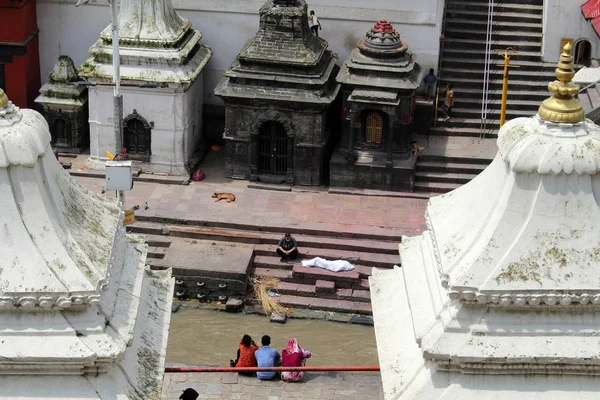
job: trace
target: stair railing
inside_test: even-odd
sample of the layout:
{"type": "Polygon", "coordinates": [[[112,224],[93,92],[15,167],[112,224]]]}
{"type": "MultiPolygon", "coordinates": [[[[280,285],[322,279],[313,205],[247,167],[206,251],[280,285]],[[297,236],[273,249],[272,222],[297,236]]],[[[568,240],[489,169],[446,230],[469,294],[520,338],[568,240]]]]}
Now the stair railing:
{"type": "Polygon", "coordinates": [[[443,45],[445,37],[445,29],[446,17],[447,3],[448,2],[444,1],[443,15],[441,25],[441,31],[439,39],[439,53],[437,69],[437,76],[438,78],[436,86],[434,105],[434,112],[433,127],[436,128],[438,109],[439,94],[440,88],[440,84],[442,73],[441,69],[442,65],[443,55],[443,45]]]}
{"type": "Polygon", "coordinates": [[[591,83],[584,87],[580,89],[578,93],[582,93],[585,89],[586,90],[591,87],[596,85],[596,84],[600,83],[600,79],[599,79],[592,83],[591,83]]]}
{"type": "Polygon", "coordinates": [[[482,103],[481,122],[481,130],[480,137],[485,139],[485,134],[487,121],[488,105],[488,95],[490,75],[491,52],[492,42],[493,22],[494,4],[494,0],[490,0],[488,4],[488,15],[487,24],[484,68],[483,85],[482,103]]]}

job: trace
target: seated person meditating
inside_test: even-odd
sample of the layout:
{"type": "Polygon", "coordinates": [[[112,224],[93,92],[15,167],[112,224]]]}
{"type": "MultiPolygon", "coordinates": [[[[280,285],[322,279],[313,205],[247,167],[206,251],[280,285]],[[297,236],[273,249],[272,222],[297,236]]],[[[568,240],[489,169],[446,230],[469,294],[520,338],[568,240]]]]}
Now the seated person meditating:
{"type": "MultiPolygon", "coordinates": [[[[264,335],[261,339],[262,347],[255,352],[255,356],[257,363],[257,367],[270,367],[279,366],[281,363],[281,357],[278,351],[274,348],[269,347],[271,340],[270,336],[264,335]]],[[[267,380],[272,379],[276,377],[278,378],[278,372],[257,372],[257,377],[262,380],[267,380]]]]}
{"type": "MultiPolygon", "coordinates": [[[[238,357],[235,363],[235,367],[256,367],[257,365],[255,354],[258,348],[250,336],[246,334],[243,337],[239,345],[238,353],[238,357]]],[[[241,373],[247,375],[254,375],[254,373],[241,373]]]]}
{"type": "MultiPolygon", "coordinates": [[[[294,338],[289,338],[288,345],[282,352],[282,367],[297,367],[306,365],[304,360],[311,357],[311,353],[299,347],[297,340],[294,338]]],[[[304,376],[304,372],[300,371],[294,371],[292,372],[281,372],[282,379],[287,382],[297,382],[302,380],[304,376]]]]}
{"type": "Polygon", "coordinates": [[[286,233],[284,237],[281,238],[278,244],[276,251],[281,257],[280,262],[283,262],[291,260],[295,260],[298,254],[297,244],[295,239],[291,235],[290,233],[286,233]]]}

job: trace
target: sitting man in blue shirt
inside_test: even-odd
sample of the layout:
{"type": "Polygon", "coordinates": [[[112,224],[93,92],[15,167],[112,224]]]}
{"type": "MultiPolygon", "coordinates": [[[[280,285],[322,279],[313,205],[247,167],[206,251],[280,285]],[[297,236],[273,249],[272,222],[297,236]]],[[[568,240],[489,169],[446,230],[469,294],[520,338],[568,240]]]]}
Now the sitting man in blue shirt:
{"type": "MultiPolygon", "coordinates": [[[[271,340],[270,336],[264,335],[261,339],[262,347],[254,353],[256,358],[258,367],[272,367],[281,365],[281,357],[279,353],[276,349],[269,347],[271,340]]],[[[279,374],[275,372],[257,372],[257,377],[262,380],[267,380],[272,379],[276,377],[279,378],[279,374]]]]}

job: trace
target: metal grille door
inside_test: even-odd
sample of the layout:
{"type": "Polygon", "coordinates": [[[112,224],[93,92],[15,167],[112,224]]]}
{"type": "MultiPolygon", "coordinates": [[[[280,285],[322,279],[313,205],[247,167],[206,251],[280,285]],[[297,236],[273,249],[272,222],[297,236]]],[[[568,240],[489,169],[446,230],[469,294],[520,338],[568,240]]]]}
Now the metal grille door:
{"type": "Polygon", "coordinates": [[[259,158],[258,166],[259,172],[263,173],[281,175],[286,173],[287,167],[287,155],[288,139],[284,127],[281,123],[274,121],[267,121],[261,125],[259,132],[259,158]]]}
{"type": "Polygon", "coordinates": [[[381,144],[382,142],[383,121],[381,115],[376,112],[372,112],[367,115],[366,121],[366,134],[365,141],[368,143],[381,144]]]}

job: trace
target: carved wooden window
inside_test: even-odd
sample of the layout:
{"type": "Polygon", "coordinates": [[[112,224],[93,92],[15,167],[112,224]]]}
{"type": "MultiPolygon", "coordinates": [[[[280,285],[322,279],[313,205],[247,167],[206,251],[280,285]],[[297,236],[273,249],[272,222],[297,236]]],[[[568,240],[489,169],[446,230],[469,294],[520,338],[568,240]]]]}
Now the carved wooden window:
{"type": "Polygon", "coordinates": [[[376,112],[371,112],[366,116],[365,137],[365,142],[369,143],[378,144],[382,144],[383,134],[383,119],[380,113],[376,112]]]}
{"type": "Polygon", "coordinates": [[[144,118],[139,115],[134,108],[134,112],[124,119],[123,140],[123,147],[127,149],[127,153],[130,158],[149,162],[151,154],[151,129],[153,126],[152,122],[149,124],[144,118]]]}

